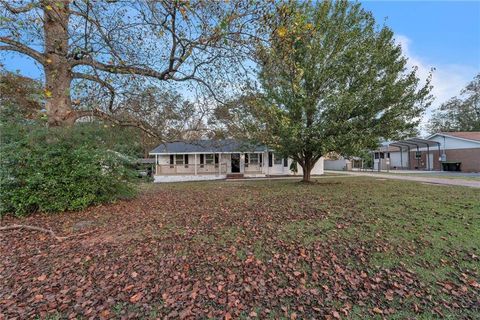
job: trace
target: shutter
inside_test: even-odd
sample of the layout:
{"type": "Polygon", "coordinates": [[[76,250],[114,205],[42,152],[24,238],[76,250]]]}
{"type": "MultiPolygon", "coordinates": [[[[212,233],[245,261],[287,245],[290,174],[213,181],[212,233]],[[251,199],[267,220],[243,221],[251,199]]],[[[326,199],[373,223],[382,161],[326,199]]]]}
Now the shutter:
{"type": "Polygon", "coordinates": [[[263,162],[263,155],[261,152],[259,155],[259,163],[262,164],[263,162]]]}
{"type": "Polygon", "coordinates": [[[284,163],[284,167],[288,167],[288,158],[284,158],[283,165],[284,163]]]}
{"type": "Polygon", "coordinates": [[[249,155],[247,152],[245,155],[245,164],[248,164],[249,162],[249,155]]]}
{"type": "Polygon", "coordinates": [[[184,156],[184,164],[187,165],[188,165],[189,156],[190,155],[186,154],[184,156]]]}
{"type": "Polygon", "coordinates": [[[200,154],[200,164],[204,164],[204,154],[200,154]]]}
{"type": "Polygon", "coordinates": [[[215,161],[214,159],[216,165],[217,164],[219,163],[219,155],[217,154],[215,154],[215,161]]]}
{"type": "Polygon", "coordinates": [[[273,166],[273,156],[272,152],[269,152],[268,155],[268,166],[271,167],[273,166]]]}
{"type": "Polygon", "coordinates": [[[170,155],[170,165],[173,165],[174,163],[174,155],[170,155]]]}

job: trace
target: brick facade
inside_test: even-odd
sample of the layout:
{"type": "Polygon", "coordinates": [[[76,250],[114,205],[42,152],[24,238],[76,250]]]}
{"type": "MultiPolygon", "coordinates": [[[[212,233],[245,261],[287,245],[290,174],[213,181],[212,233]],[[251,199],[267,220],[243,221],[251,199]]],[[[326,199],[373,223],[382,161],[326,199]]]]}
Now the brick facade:
{"type": "MultiPolygon", "coordinates": [[[[454,161],[457,162],[461,162],[461,171],[466,172],[480,172],[480,148],[472,148],[468,149],[455,149],[445,150],[446,158],[448,162],[454,161]]],[[[415,157],[415,150],[411,150],[410,155],[410,169],[428,170],[427,157],[427,151],[421,151],[421,158],[417,160],[415,157]]],[[[433,153],[433,168],[429,168],[432,170],[441,170],[441,163],[439,160],[440,155],[438,149],[436,150],[430,150],[430,157],[433,153]]]]}

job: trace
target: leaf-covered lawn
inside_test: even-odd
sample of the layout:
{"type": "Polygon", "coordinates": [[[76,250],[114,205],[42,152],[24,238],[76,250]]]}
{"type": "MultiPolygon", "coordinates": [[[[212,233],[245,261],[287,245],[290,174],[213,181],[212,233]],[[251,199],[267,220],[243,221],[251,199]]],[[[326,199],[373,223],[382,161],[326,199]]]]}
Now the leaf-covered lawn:
{"type": "Polygon", "coordinates": [[[319,318],[430,318],[434,317],[475,318],[480,312],[479,258],[480,254],[480,194],[478,189],[442,186],[361,177],[321,178],[317,184],[306,185],[290,180],[235,182],[222,182],[146,185],[138,199],[92,208],[83,212],[33,216],[25,219],[5,218],[1,225],[20,223],[51,228],[61,236],[88,231],[93,233],[58,241],[47,234],[33,231],[17,230],[0,233],[0,319],[23,319],[33,317],[54,319],[71,318],[239,318],[284,319],[319,318]]]}

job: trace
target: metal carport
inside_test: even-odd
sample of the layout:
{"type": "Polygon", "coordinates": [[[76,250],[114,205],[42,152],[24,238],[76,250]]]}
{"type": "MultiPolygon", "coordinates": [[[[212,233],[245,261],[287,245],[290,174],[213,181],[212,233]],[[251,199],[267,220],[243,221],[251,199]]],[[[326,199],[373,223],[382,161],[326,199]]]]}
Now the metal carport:
{"type": "MultiPolygon", "coordinates": [[[[439,156],[441,152],[441,146],[440,142],[428,140],[420,138],[412,138],[404,140],[394,142],[389,144],[389,146],[398,147],[400,150],[400,156],[401,166],[403,169],[403,147],[407,147],[407,155],[408,153],[407,161],[408,169],[412,169],[410,161],[410,147],[412,146],[416,147],[416,151],[420,151],[420,146],[425,145],[427,149],[426,158],[427,156],[427,170],[430,171],[434,169],[430,167],[430,146],[438,146],[439,156]]],[[[433,166],[433,160],[432,163],[433,166]]],[[[417,161],[418,163],[418,158],[417,161]]]]}

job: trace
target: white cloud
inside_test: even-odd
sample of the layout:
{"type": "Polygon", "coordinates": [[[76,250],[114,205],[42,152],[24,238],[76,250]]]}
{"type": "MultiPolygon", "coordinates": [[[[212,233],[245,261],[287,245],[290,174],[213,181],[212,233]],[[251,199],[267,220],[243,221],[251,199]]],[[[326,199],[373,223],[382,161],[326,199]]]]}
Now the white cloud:
{"type": "Polygon", "coordinates": [[[424,125],[428,120],[433,110],[452,97],[459,95],[461,90],[470,82],[479,70],[467,65],[457,64],[436,64],[428,61],[425,57],[421,57],[413,53],[411,49],[412,41],[407,37],[403,35],[396,35],[395,38],[397,43],[401,44],[403,53],[408,59],[408,67],[418,66],[418,70],[417,74],[421,79],[425,80],[428,76],[432,68],[436,68],[433,72],[432,81],[433,88],[431,94],[436,98],[427,112],[422,122],[424,125]]]}

